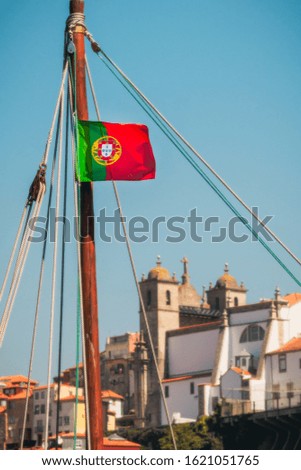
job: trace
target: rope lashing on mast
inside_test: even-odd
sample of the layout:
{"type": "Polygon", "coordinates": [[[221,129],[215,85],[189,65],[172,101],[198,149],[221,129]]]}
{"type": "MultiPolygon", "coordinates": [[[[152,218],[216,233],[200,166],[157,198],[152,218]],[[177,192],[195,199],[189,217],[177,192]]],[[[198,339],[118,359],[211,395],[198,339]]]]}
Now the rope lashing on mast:
{"type": "Polygon", "coordinates": [[[199,166],[198,164],[188,152],[189,149],[212,173],[254,218],[300,266],[301,262],[298,258],[280,239],[258,216],[232,189],[222,178],[173,126],[169,122],[122,71],[103,51],[98,44],[94,41],[92,49],[100,49],[102,56],[97,53],[98,56],[106,66],[122,85],[162,131],[173,144],[223,201],[230,209],[248,229],[252,234],[264,247],[277,262],[298,285],[301,286],[301,282],[278,256],[258,234],[221,191],[199,166]]]}
{"type": "MultiPolygon", "coordinates": [[[[174,432],[166,400],[160,375],[158,362],[156,356],[155,348],[148,319],[146,312],[144,301],[141,291],[134,259],[130,242],[126,226],[118,190],[116,182],[112,181],[113,188],[120,219],[122,226],[127,248],[135,284],[137,291],[146,328],[151,351],[153,359],[155,365],[156,373],[166,417],[170,431],[174,449],[177,450],[177,446],[174,432]]],[[[98,120],[101,120],[98,103],[88,62],[86,56],[86,66],[89,83],[98,120]]]]}

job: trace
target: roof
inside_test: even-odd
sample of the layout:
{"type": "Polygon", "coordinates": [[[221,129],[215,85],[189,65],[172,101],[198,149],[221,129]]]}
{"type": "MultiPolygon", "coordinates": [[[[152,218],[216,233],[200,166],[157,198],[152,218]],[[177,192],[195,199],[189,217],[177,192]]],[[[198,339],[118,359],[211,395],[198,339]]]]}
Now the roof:
{"type": "Polygon", "coordinates": [[[177,377],[165,379],[162,380],[162,383],[166,383],[180,381],[191,379],[194,376],[188,375],[186,376],[177,377]]]}
{"type": "Polygon", "coordinates": [[[219,328],[222,324],[222,320],[219,320],[221,319],[210,322],[206,322],[184,326],[178,328],[174,330],[171,330],[167,331],[167,336],[170,337],[182,335],[188,334],[192,333],[196,333],[200,331],[201,330],[213,330],[219,328]]]}
{"type": "MultiPolygon", "coordinates": [[[[134,449],[140,449],[142,445],[127,440],[119,437],[118,439],[110,439],[110,437],[104,437],[103,440],[103,444],[105,448],[110,449],[116,448],[125,449],[129,448],[134,449]]],[[[59,433],[59,436],[63,438],[68,438],[72,439],[74,438],[74,434],[75,433],[72,432],[68,433],[59,433]]],[[[77,438],[84,438],[86,437],[84,433],[77,433],[77,438]]]]}
{"type": "Polygon", "coordinates": [[[111,390],[103,390],[101,393],[103,399],[108,398],[112,398],[122,400],[124,400],[124,397],[118,394],[111,390]]]}
{"type": "Polygon", "coordinates": [[[156,279],[162,281],[172,281],[176,279],[172,278],[168,270],[161,265],[161,261],[160,256],[158,256],[156,266],[151,269],[148,274],[148,280],[156,279]]]}
{"type": "MultiPolygon", "coordinates": [[[[27,395],[27,391],[25,390],[21,392],[13,395],[9,396],[6,397],[8,401],[24,399],[26,399],[27,395]]],[[[29,397],[31,397],[33,393],[31,389],[29,392],[29,397]]]]}
{"type": "MultiPolygon", "coordinates": [[[[38,391],[47,389],[48,387],[48,385],[45,385],[37,387],[33,390],[35,391],[38,391]]],[[[54,388],[55,384],[53,383],[54,384],[50,384],[50,388],[54,388]]]]}
{"type": "Polygon", "coordinates": [[[242,376],[247,377],[251,377],[252,374],[247,370],[242,369],[238,367],[233,366],[229,369],[231,370],[242,376]]]}
{"type": "Polygon", "coordinates": [[[200,378],[201,377],[206,377],[211,376],[212,370],[211,368],[210,370],[200,373],[193,375],[189,375],[181,376],[170,378],[163,379],[161,382],[164,383],[169,383],[174,382],[187,380],[191,379],[191,380],[200,378]]]}
{"type": "MultiPolygon", "coordinates": [[[[21,382],[29,383],[28,382],[28,377],[27,377],[23,375],[11,375],[7,376],[0,376],[0,382],[8,382],[11,384],[17,384],[21,382]]],[[[37,384],[38,382],[34,380],[33,381],[31,378],[30,383],[34,384],[37,384]]]]}
{"type": "Polygon", "coordinates": [[[287,301],[289,306],[290,307],[296,304],[297,303],[301,302],[301,293],[290,293],[292,294],[288,294],[282,298],[287,301]]]}
{"type": "Polygon", "coordinates": [[[280,353],[293,352],[297,351],[301,351],[301,337],[295,337],[293,338],[278,349],[271,352],[268,352],[267,355],[271,355],[280,353]]]}
{"type": "Polygon", "coordinates": [[[81,395],[77,397],[73,395],[70,395],[68,396],[63,397],[58,401],[63,402],[72,402],[78,400],[78,402],[84,402],[85,400],[84,396],[81,395]]]}
{"type": "Polygon", "coordinates": [[[221,276],[219,277],[216,283],[216,286],[214,287],[223,287],[237,289],[239,287],[235,278],[227,272],[226,272],[221,276]]]}

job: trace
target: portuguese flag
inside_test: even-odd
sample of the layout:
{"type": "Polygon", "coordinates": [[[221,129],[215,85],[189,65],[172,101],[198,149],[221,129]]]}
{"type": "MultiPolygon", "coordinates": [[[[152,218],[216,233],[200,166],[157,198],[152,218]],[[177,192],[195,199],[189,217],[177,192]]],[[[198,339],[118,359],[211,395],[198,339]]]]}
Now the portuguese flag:
{"type": "Polygon", "coordinates": [[[148,129],[145,125],[139,124],[126,124],[91,121],[83,121],[79,120],[77,129],[78,143],[77,150],[76,177],[79,182],[85,182],[111,180],[143,180],[155,178],[155,161],[149,138],[148,129]]]}

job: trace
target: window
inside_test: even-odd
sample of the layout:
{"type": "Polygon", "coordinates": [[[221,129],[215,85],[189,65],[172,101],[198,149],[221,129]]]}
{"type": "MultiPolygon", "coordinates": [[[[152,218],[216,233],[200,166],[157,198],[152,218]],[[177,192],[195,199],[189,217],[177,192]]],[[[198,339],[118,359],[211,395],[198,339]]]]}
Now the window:
{"type": "Polygon", "coordinates": [[[41,408],[40,410],[41,414],[45,414],[45,404],[43,404],[42,403],[41,408]]]}
{"type": "Polygon", "coordinates": [[[273,384],[272,389],[272,396],[274,400],[279,400],[280,396],[280,385],[278,384],[273,384]]]}
{"type": "Polygon", "coordinates": [[[289,399],[294,397],[294,384],[293,382],[289,382],[288,384],[287,382],[287,398],[289,398],[289,399]]]}
{"type": "Polygon", "coordinates": [[[264,338],[265,332],[263,328],[260,326],[255,324],[253,325],[249,325],[242,333],[240,339],[240,343],[249,342],[253,342],[261,340],[264,338]]]}
{"type": "Polygon", "coordinates": [[[149,289],[147,292],[147,306],[150,306],[151,304],[151,292],[149,289]]]}
{"type": "Polygon", "coordinates": [[[45,399],[45,391],[42,391],[41,394],[41,399],[45,399]]]}
{"type": "Polygon", "coordinates": [[[38,401],[39,397],[39,392],[35,392],[35,399],[37,399],[38,401]]]}
{"type": "Polygon", "coordinates": [[[40,413],[40,406],[39,405],[35,405],[34,412],[35,416],[36,415],[40,413]]]}
{"type": "Polygon", "coordinates": [[[190,394],[194,394],[195,390],[195,386],[194,382],[191,382],[190,385],[190,394]]]}
{"type": "Polygon", "coordinates": [[[301,357],[299,360],[299,368],[301,368],[301,357]]]}
{"type": "Polygon", "coordinates": [[[215,306],[216,310],[219,310],[220,306],[219,297],[216,297],[215,302],[215,306]]]}
{"type": "Polygon", "coordinates": [[[165,391],[165,398],[168,398],[169,396],[169,386],[165,386],[164,393],[165,391]]]}
{"type": "Polygon", "coordinates": [[[65,416],[64,419],[64,425],[69,425],[70,423],[70,417],[69,416],[65,416]]]}
{"type": "Polygon", "coordinates": [[[286,364],[286,354],[280,354],[278,357],[279,368],[279,372],[286,372],[287,367],[286,364]]]}
{"type": "Polygon", "coordinates": [[[236,308],[239,304],[238,298],[236,296],[234,299],[234,305],[236,308]]]}
{"type": "Polygon", "coordinates": [[[169,290],[167,290],[166,293],[166,305],[171,305],[171,294],[169,290]]]}

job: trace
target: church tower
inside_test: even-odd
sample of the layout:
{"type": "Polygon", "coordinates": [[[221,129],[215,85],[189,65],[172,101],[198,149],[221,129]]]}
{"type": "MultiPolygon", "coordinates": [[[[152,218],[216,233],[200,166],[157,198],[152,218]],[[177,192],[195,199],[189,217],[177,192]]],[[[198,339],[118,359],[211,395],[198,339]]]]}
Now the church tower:
{"type": "MultiPolygon", "coordinates": [[[[162,266],[160,256],[158,256],[156,266],[149,271],[147,279],[143,275],[140,285],[141,292],[149,325],[150,332],[154,347],[159,371],[160,379],[164,378],[165,358],[166,345],[165,340],[167,331],[179,328],[179,313],[178,282],[175,276],[171,276],[168,270],[162,266]]],[[[147,329],[141,306],[140,307],[140,331],[143,333],[147,347],[149,363],[148,370],[148,385],[147,396],[146,419],[147,425],[155,426],[161,424],[161,399],[156,368],[154,362],[150,346],[147,329]]]]}
{"type": "Polygon", "coordinates": [[[239,286],[235,278],[229,272],[229,267],[227,262],[224,269],[224,274],[218,278],[214,287],[210,285],[207,291],[207,299],[211,309],[222,313],[226,308],[240,306],[246,304],[246,294],[247,290],[242,282],[239,286]]]}

